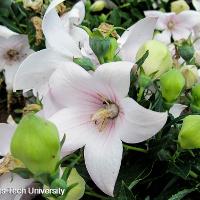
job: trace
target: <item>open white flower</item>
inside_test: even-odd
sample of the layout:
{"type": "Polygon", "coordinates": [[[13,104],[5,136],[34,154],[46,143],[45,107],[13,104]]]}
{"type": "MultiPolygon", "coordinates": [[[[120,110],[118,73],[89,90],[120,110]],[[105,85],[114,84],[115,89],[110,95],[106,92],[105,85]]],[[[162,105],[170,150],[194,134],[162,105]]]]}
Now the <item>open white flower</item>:
{"type": "MultiPolygon", "coordinates": [[[[13,169],[14,169],[16,163],[17,166],[17,161],[13,158],[10,155],[10,144],[12,136],[14,133],[16,127],[12,125],[8,124],[0,123],[0,154],[1,156],[5,156],[4,158],[0,160],[0,189],[14,188],[15,189],[25,188],[33,182],[33,180],[31,179],[24,179],[17,175],[10,172],[9,171],[13,169]]],[[[9,194],[8,192],[5,194],[1,194],[1,200],[16,200],[20,199],[21,194],[9,194]]]]}
{"type": "Polygon", "coordinates": [[[0,50],[0,70],[5,70],[4,75],[5,73],[5,79],[8,91],[9,90],[13,89],[13,84],[14,76],[23,60],[30,54],[33,52],[29,47],[28,38],[26,35],[19,35],[4,28],[1,28],[2,32],[0,31],[0,45],[1,43],[0,50]]]}
{"type": "Polygon", "coordinates": [[[123,61],[100,65],[92,75],[76,64],[71,62],[63,63],[63,68],[57,69],[52,75],[49,83],[51,94],[55,101],[66,108],[64,108],[52,116],[49,120],[56,124],[58,128],[62,139],[63,134],[67,134],[65,143],[62,150],[64,155],[74,151],[79,148],[85,146],[84,152],[86,167],[91,177],[97,186],[105,193],[112,196],[114,187],[118,174],[121,162],[123,149],[122,145],[122,141],[128,143],[138,143],[148,139],[155,135],[163,126],[167,119],[167,113],[160,113],[149,110],[141,106],[135,101],[127,96],[130,84],[130,72],[134,63],[123,61]]]}
{"type": "Polygon", "coordinates": [[[184,11],[178,14],[174,13],[165,13],[158,11],[145,11],[145,15],[148,17],[158,17],[157,25],[156,26],[157,30],[159,30],[163,32],[155,34],[155,39],[160,40],[158,41],[164,42],[168,44],[171,43],[171,36],[175,41],[178,40],[183,39],[187,39],[193,31],[193,28],[199,23],[200,19],[200,13],[195,11],[189,10],[188,11],[184,11]]]}

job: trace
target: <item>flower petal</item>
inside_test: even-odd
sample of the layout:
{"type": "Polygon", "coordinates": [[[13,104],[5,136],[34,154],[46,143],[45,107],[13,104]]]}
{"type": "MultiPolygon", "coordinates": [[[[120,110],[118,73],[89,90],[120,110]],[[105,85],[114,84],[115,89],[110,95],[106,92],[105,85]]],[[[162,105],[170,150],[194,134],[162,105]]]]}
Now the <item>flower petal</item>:
{"type": "Polygon", "coordinates": [[[122,106],[124,114],[124,120],[122,126],[120,127],[119,132],[121,136],[121,140],[127,143],[138,143],[146,140],[152,137],[153,136],[163,127],[167,120],[167,113],[161,113],[149,110],[141,106],[131,98],[125,98],[122,102],[122,106]]]}
{"type": "Polygon", "coordinates": [[[4,123],[0,123],[0,154],[1,156],[5,156],[6,154],[10,152],[10,144],[12,136],[13,135],[15,130],[15,126],[8,124],[4,123]]]}
{"type": "Polygon", "coordinates": [[[7,27],[0,25],[0,36],[2,37],[9,38],[11,36],[16,35],[18,34],[14,32],[7,28],[7,27]]]}
{"type": "Polygon", "coordinates": [[[48,119],[51,121],[56,125],[59,131],[60,137],[60,139],[62,139],[65,133],[66,135],[66,139],[61,151],[63,156],[67,155],[72,152],[84,146],[89,139],[91,138],[87,136],[90,135],[95,134],[96,130],[91,126],[90,119],[92,111],[87,111],[87,109],[75,107],[71,107],[69,108],[65,108],[61,110],[55,114],[51,117],[48,119]]]}
{"type": "Polygon", "coordinates": [[[85,15],[85,6],[83,2],[81,1],[80,1],[74,5],[71,10],[62,16],[64,18],[67,20],[67,18],[70,22],[71,23],[76,25],[80,25],[84,19],[85,15]]]}
{"type": "Polygon", "coordinates": [[[136,54],[139,48],[147,41],[152,39],[156,24],[157,20],[156,18],[144,18],[133,25],[124,32],[121,37],[118,41],[121,45],[121,48],[119,54],[125,62],[126,61],[132,61],[134,62],[136,54]]]}
{"type": "Polygon", "coordinates": [[[81,56],[81,52],[73,38],[72,38],[64,27],[61,20],[56,11],[54,8],[54,6],[58,5],[55,3],[59,2],[63,2],[61,1],[52,1],[52,2],[47,10],[43,19],[42,28],[48,44],[57,51],[64,55],[69,57],[71,58],[75,57],[79,57],[81,56]]]}
{"type": "Polygon", "coordinates": [[[105,193],[111,196],[113,196],[113,192],[115,184],[119,171],[121,163],[122,155],[123,150],[122,143],[118,137],[113,137],[113,135],[109,135],[109,138],[107,135],[103,134],[99,134],[94,140],[86,144],[84,151],[84,154],[86,167],[92,179],[97,186],[105,193]]]}
{"type": "Polygon", "coordinates": [[[84,99],[84,95],[90,97],[89,92],[90,94],[89,88],[91,88],[91,82],[89,82],[91,78],[91,75],[86,71],[78,65],[72,62],[64,62],[62,68],[57,69],[52,75],[49,81],[49,86],[52,94],[60,105],[68,107],[68,106],[72,105],[76,105],[80,103],[81,103],[82,99],[80,99],[80,97],[84,99]]]}
{"type": "Polygon", "coordinates": [[[198,0],[192,0],[192,3],[195,9],[198,11],[200,10],[200,1],[198,0]]]}
{"type": "Polygon", "coordinates": [[[93,74],[95,79],[101,80],[102,84],[106,84],[110,86],[118,95],[123,97],[127,96],[129,90],[130,84],[130,74],[131,70],[134,66],[135,65],[131,62],[121,61],[117,62],[113,62],[104,64],[99,66],[93,74]]]}
{"type": "Polygon", "coordinates": [[[55,70],[57,68],[61,65],[62,65],[62,61],[65,62],[69,59],[63,57],[56,52],[52,50],[48,49],[44,49],[44,50],[39,51],[29,56],[21,65],[16,74],[14,82],[14,91],[19,90],[32,89],[36,89],[37,91],[44,85],[48,82],[51,75],[55,70]]]}
{"type": "Polygon", "coordinates": [[[186,108],[187,108],[187,106],[182,104],[175,104],[170,108],[169,113],[171,113],[172,114],[174,118],[175,118],[179,117],[182,111],[186,108]]]}
{"type": "MultiPolygon", "coordinates": [[[[7,173],[0,176],[0,188],[3,189],[11,188],[16,189],[21,189],[25,188],[30,185],[33,181],[32,179],[24,179],[19,176],[16,174],[7,173]]],[[[6,194],[1,194],[1,200],[12,200],[21,199],[18,197],[22,195],[17,194],[12,194],[7,192],[6,194]]]]}
{"type": "Polygon", "coordinates": [[[173,39],[175,40],[188,39],[189,35],[190,37],[191,32],[192,31],[184,27],[178,26],[176,26],[172,32],[173,39]]]}
{"type": "Polygon", "coordinates": [[[176,20],[178,24],[178,26],[181,26],[187,28],[192,28],[196,25],[199,24],[200,20],[200,13],[196,11],[190,10],[186,10],[188,11],[184,11],[179,14],[176,16],[176,20]]]}
{"type": "Polygon", "coordinates": [[[159,17],[164,14],[163,12],[154,10],[147,10],[149,11],[144,11],[144,15],[147,17],[159,17]]]}
{"type": "Polygon", "coordinates": [[[171,32],[170,31],[166,29],[167,30],[165,30],[161,33],[157,33],[154,37],[154,39],[162,42],[166,44],[170,44],[171,42],[171,32]]]}

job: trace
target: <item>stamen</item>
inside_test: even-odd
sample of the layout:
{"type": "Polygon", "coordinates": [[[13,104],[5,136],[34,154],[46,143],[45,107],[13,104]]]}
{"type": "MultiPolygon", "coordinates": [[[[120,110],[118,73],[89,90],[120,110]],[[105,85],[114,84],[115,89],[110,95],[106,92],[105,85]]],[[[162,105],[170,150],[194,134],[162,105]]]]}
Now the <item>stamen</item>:
{"type": "Polygon", "coordinates": [[[24,167],[23,163],[20,161],[16,159],[9,154],[7,154],[3,159],[3,160],[0,164],[0,175],[3,174],[7,173],[13,170],[18,167],[24,167]]]}
{"type": "Polygon", "coordinates": [[[11,49],[7,51],[5,55],[4,54],[5,59],[10,60],[16,61],[19,60],[19,52],[18,51],[14,49],[11,49]]]}
{"type": "Polygon", "coordinates": [[[100,132],[101,132],[105,129],[108,124],[109,120],[112,120],[118,116],[119,112],[119,107],[114,103],[113,103],[109,100],[104,97],[102,97],[103,103],[103,108],[100,108],[97,112],[92,115],[91,119],[95,124],[100,132]]]}
{"type": "Polygon", "coordinates": [[[167,27],[168,25],[168,27],[171,31],[173,29],[175,24],[174,23],[173,21],[169,21],[167,27]]]}

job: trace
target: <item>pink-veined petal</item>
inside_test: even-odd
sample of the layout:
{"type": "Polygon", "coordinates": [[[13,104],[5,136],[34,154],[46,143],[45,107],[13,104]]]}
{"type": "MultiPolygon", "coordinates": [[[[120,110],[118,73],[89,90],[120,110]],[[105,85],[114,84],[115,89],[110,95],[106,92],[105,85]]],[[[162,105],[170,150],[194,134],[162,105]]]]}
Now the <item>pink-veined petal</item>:
{"type": "Polygon", "coordinates": [[[182,27],[177,25],[173,30],[172,33],[173,38],[175,41],[178,40],[184,39],[188,39],[189,35],[190,37],[191,32],[192,31],[184,27],[182,27]]]}
{"type": "Polygon", "coordinates": [[[0,155],[3,156],[4,156],[10,152],[10,144],[12,136],[14,133],[16,127],[12,125],[4,123],[0,123],[0,155]]]}
{"type": "Polygon", "coordinates": [[[43,85],[47,84],[51,75],[54,71],[58,67],[62,66],[62,61],[63,63],[69,60],[56,52],[52,50],[48,49],[45,49],[40,51],[36,52],[28,57],[21,65],[16,74],[14,82],[14,91],[19,90],[31,89],[35,89],[38,93],[38,91],[43,85]]]}
{"type": "Polygon", "coordinates": [[[133,25],[124,32],[118,41],[118,42],[120,45],[121,46],[119,54],[124,61],[130,61],[134,62],[136,54],[139,48],[147,41],[152,39],[156,24],[157,20],[156,18],[144,18],[133,25]]]}
{"type": "Polygon", "coordinates": [[[200,23],[200,13],[196,11],[190,10],[186,10],[188,11],[184,11],[179,14],[176,16],[176,20],[178,24],[178,26],[180,26],[191,29],[192,28],[198,24],[200,23]]]}
{"type": "Polygon", "coordinates": [[[100,134],[95,137],[95,139],[90,142],[87,142],[87,143],[84,150],[84,154],[86,167],[90,175],[90,176],[96,185],[105,193],[111,196],[113,196],[113,192],[115,184],[119,171],[121,163],[123,149],[121,140],[117,137],[116,138],[113,134],[107,135],[107,133],[102,133],[104,134],[98,133],[100,134]]]}
{"type": "Polygon", "coordinates": [[[103,83],[101,84],[106,84],[110,86],[117,94],[119,96],[123,97],[127,96],[129,90],[130,84],[130,74],[131,70],[134,66],[134,63],[130,62],[122,61],[117,62],[107,63],[99,66],[94,73],[94,78],[99,80],[103,83]]]}
{"type": "Polygon", "coordinates": [[[150,138],[156,134],[165,124],[167,120],[167,112],[163,113],[161,113],[149,110],[141,106],[135,101],[128,97],[123,100],[122,99],[122,104],[124,115],[124,119],[122,125],[119,130],[118,130],[121,137],[121,140],[127,143],[138,143],[146,140],[150,138]]]}
{"type": "Polygon", "coordinates": [[[18,34],[14,32],[7,28],[7,27],[0,25],[0,36],[2,37],[9,38],[11,36],[16,35],[18,34]]]}
{"type": "Polygon", "coordinates": [[[85,109],[84,107],[80,108],[77,104],[77,107],[75,107],[65,108],[59,111],[51,117],[48,119],[51,121],[56,125],[59,131],[60,137],[60,139],[62,139],[65,133],[66,135],[66,139],[64,145],[63,143],[62,151],[62,155],[65,156],[82,147],[90,140],[90,136],[96,132],[97,132],[92,125],[90,120],[91,116],[95,109],[94,110],[90,109],[85,109]]]}

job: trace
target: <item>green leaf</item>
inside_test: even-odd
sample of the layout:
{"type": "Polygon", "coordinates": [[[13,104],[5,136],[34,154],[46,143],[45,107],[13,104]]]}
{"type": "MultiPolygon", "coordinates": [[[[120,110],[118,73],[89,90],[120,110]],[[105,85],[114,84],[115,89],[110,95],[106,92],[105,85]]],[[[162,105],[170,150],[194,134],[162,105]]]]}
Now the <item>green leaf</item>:
{"type": "Polygon", "coordinates": [[[84,57],[82,58],[74,58],[73,60],[75,63],[79,65],[87,71],[91,71],[90,70],[94,71],[95,69],[95,67],[91,60],[88,58],[84,57]]]}
{"type": "Polygon", "coordinates": [[[145,61],[149,54],[149,53],[148,49],[145,53],[136,63],[138,66],[139,69],[145,61]]]}
{"type": "Polygon", "coordinates": [[[191,188],[193,189],[186,189],[182,190],[171,196],[168,200],[181,200],[182,199],[187,195],[192,192],[196,190],[197,189],[191,188]]]}
{"type": "Polygon", "coordinates": [[[123,181],[121,187],[119,194],[117,198],[117,200],[132,200],[136,199],[132,192],[126,185],[123,181]]]}

